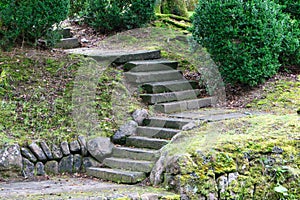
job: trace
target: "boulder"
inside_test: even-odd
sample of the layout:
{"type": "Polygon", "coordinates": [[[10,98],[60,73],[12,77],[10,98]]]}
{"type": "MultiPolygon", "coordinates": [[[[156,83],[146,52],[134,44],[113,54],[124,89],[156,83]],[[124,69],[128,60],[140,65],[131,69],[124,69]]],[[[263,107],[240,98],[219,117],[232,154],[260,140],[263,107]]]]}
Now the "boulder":
{"type": "Polygon", "coordinates": [[[43,142],[40,142],[40,145],[41,147],[48,159],[52,160],[53,158],[53,157],[52,153],[49,147],[45,141],[41,141],[43,142]]]}
{"type": "Polygon", "coordinates": [[[72,141],[70,143],[70,151],[73,152],[79,152],[80,150],[80,145],[78,141],[76,140],[72,141]]]}
{"type": "Polygon", "coordinates": [[[47,159],[47,158],[43,151],[39,145],[37,143],[33,142],[33,143],[29,145],[29,147],[33,154],[36,156],[39,161],[46,161],[47,159]]]}
{"type": "Polygon", "coordinates": [[[63,173],[68,172],[66,173],[71,173],[73,172],[73,168],[74,156],[72,155],[68,155],[70,156],[64,157],[62,158],[58,165],[58,169],[59,173],[63,173]]]}
{"type": "Polygon", "coordinates": [[[78,141],[80,145],[81,151],[81,155],[83,156],[87,156],[88,152],[87,149],[87,145],[86,140],[84,136],[78,136],[78,141]]]}
{"type": "Polygon", "coordinates": [[[120,127],[118,131],[116,132],[112,138],[112,140],[114,143],[121,144],[125,144],[126,140],[126,137],[128,137],[132,135],[136,134],[136,132],[138,125],[135,121],[132,120],[128,122],[120,127]]]}
{"type": "Polygon", "coordinates": [[[48,161],[45,165],[45,171],[47,174],[51,174],[55,175],[59,173],[58,168],[58,162],[53,160],[54,161],[48,161]]]}
{"type": "Polygon", "coordinates": [[[67,156],[70,155],[70,151],[68,142],[66,141],[61,142],[61,143],[60,147],[61,145],[61,150],[63,154],[63,155],[67,156]]]}
{"type": "Polygon", "coordinates": [[[139,109],[137,110],[132,114],[132,118],[133,118],[135,122],[137,122],[138,125],[143,125],[144,118],[145,119],[149,117],[149,114],[147,110],[143,109],[139,109]]]}
{"type": "Polygon", "coordinates": [[[22,157],[23,156],[29,160],[30,161],[35,163],[36,161],[37,163],[37,159],[30,150],[24,147],[22,147],[21,150],[22,157]]]}
{"type": "Polygon", "coordinates": [[[63,156],[62,152],[60,148],[54,144],[52,146],[52,150],[53,158],[56,159],[61,159],[63,156]]]}
{"type": "Polygon", "coordinates": [[[80,172],[82,164],[82,159],[81,155],[77,154],[74,155],[73,171],[74,172],[80,172]]]}
{"type": "Polygon", "coordinates": [[[23,168],[22,173],[25,178],[29,178],[34,176],[34,164],[29,160],[25,158],[23,158],[23,168]]]}
{"type": "Polygon", "coordinates": [[[86,170],[86,168],[93,167],[100,167],[101,165],[101,163],[100,163],[96,160],[90,157],[84,157],[82,160],[82,169],[81,167],[82,172],[85,172],[86,170]]]}
{"type": "Polygon", "coordinates": [[[112,153],[112,150],[114,146],[111,142],[109,138],[101,137],[99,137],[88,141],[87,143],[87,147],[88,151],[94,158],[100,162],[102,162],[105,158],[109,157],[112,153]]]}
{"type": "Polygon", "coordinates": [[[36,171],[36,175],[39,176],[44,176],[45,174],[45,168],[43,163],[41,162],[37,162],[35,167],[36,171]]]}
{"type": "Polygon", "coordinates": [[[10,145],[4,146],[4,148],[0,150],[0,177],[5,174],[5,175],[9,176],[13,176],[20,175],[22,170],[23,165],[22,162],[22,158],[20,149],[19,145],[15,144],[14,145],[10,145]]]}

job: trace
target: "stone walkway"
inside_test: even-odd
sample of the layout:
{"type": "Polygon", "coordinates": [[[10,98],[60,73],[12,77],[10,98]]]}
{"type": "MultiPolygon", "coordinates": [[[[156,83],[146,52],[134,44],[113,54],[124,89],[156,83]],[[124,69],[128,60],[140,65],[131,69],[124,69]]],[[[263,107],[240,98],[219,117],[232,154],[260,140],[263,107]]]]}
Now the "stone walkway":
{"type": "Polygon", "coordinates": [[[80,200],[85,199],[96,199],[100,200],[111,199],[117,199],[123,197],[127,197],[131,199],[158,199],[165,196],[177,196],[174,194],[160,189],[149,187],[145,187],[133,185],[118,184],[106,182],[102,182],[98,180],[91,179],[85,178],[53,178],[50,180],[42,181],[18,182],[14,182],[8,183],[0,182],[0,200],[15,199],[13,200],[20,199],[76,199],[80,200]]]}

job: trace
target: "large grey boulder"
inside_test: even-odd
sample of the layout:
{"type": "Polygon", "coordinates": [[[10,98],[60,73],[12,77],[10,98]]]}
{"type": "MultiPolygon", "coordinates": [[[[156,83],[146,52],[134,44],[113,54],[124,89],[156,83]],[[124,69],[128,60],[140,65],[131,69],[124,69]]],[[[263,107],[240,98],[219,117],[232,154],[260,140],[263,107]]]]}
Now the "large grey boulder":
{"type": "Polygon", "coordinates": [[[22,158],[19,145],[15,144],[14,145],[10,145],[4,146],[4,148],[0,150],[0,177],[3,175],[9,176],[13,176],[20,175],[23,166],[22,162],[22,158]]]}
{"type": "Polygon", "coordinates": [[[144,118],[145,119],[149,117],[149,114],[147,110],[143,109],[140,109],[136,110],[132,115],[132,119],[133,117],[134,121],[138,123],[138,125],[141,125],[139,126],[143,125],[144,118]]]}
{"type": "Polygon", "coordinates": [[[80,151],[80,145],[78,141],[76,140],[72,141],[71,140],[69,147],[70,145],[70,150],[73,154],[73,152],[77,152],[80,151]]]}
{"type": "Polygon", "coordinates": [[[56,146],[54,143],[52,146],[52,154],[54,159],[61,159],[63,156],[63,154],[60,147],[56,146]]]}
{"type": "Polygon", "coordinates": [[[37,159],[30,150],[24,147],[22,147],[21,150],[22,157],[23,156],[29,160],[30,161],[35,163],[36,161],[37,163],[37,159]]]}
{"type": "Polygon", "coordinates": [[[74,155],[73,166],[73,172],[80,172],[82,164],[82,159],[81,155],[77,154],[74,155]]]}
{"type": "Polygon", "coordinates": [[[109,138],[101,137],[99,137],[88,141],[87,143],[87,147],[88,151],[94,158],[100,162],[102,162],[105,158],[110,156],[112,154],[112,150],[114,146],[111,142],[109,138]]]}
{"type": "Polygon", "coordinates": [[[39,176],[44,176],[45,174],[45,168],[43,163],[41,162],[37,162],[35,167],[36,171],[36,175],[39,176]]]}
{"type": "Polygon", "coordinates": [[[47,158],[42,149],[37,143],[34,142],[30,144],[29,147],[32,152],[36,157],[39,161],[46,161],[47,159],[47,158]]]}
{"type": "Polygon", "coordinates": [[[59,172],[62,173],[66,173],[64,172],[71,173],[73,172],[73,168],[74,156],[72,154],[66,157],[63,157],[59,163],[58,168],[59,172]]]}
{"type": "Polygon", "coordinates": [[[93,167],[101,167],[101,163],[100,163],[96,160],[91,157],[84,157],[82,160],[82,166],[81,170],[82,172],[86,172],[86,168],[93,167]]]}
{"type": "Polygon", "coordinates": [[[28,178],[29,176],[29,178],[34,176],[34,164],[27,159],[25,158],[23,158],[23,168],[22,173],[25,178],[28,178]]]}
{"type": "Polygon", "coordinates": [[[86,140],[84,136],[78,136],[78,141],[80,145],[81,151],[81,155],[83,156],[87,156],[88,152],[87,149],[87,145],[86,140]]]}
{"type": "Polygon", "coordinates": [[[41,143],[40,141],[40,145],[41,147],[48,159],[52,160],[53,158],[53,156],[51,150],[45,141],[42,141],[41,143]]]}
{"type": "Polygon", "coordinates": [[[54,160],[50,161],[48,161],[45,165],[45,172],[48,174],[53,174],[55,175],[59,173],[58,166],[58,162],[54,160]]]}
{"type": "Polygon", "coordinates": [[[128,137],[136,134],[137,126],[138,128],[138,123],[132,120],[131,120],[120,127],[118,131],[116,132],[112,138],[112,140],[114,143],[121,144],[125,144],[126,140],[126,137],[128,137]]]}
{"type": "Polygon", "coordinates": [[[61,145],[61,150],[63,154],[63,155],[67,156],[70,155],[70,151],[68,142],[66,141],[61,142],[61,143],[60,147],[61,145]]]}

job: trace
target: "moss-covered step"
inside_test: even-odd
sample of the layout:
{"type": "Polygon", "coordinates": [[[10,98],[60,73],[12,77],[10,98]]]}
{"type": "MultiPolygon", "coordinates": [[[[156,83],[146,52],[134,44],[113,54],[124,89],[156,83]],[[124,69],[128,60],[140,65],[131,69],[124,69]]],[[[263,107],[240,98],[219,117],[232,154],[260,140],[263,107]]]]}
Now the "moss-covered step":
{"type": "Polygon", "coordinates": [[[169,143],[169,141],[164,139],[150,138],[138,136],[131,136],[127,138],[126,139],[126,146],[141,148],[146,148],[159,150],[160,149],[164,146],[169,143]]]}
{"type": "Polygon", "coordinates": [[[145,149],[135,148],[126,147],[118,146],[117,148],[117,146],[113,148],[113,151],[112,156],[115,157],[132,159],[137,160],[156,161],[159,157],[160,155],[158,151],[156,150],[145,149]]]}
{"type": "Polygon", "coordinates": [[[97,178],[118,183],[122,183],[133,184],[137,183],[145,179],[146,178],[146,174],[143,172],[135,172],[117,169],[104,168],[100,168],[90,167],[92,168],[87,168],[86,174],[87,173],[88,176],[98,177],[97,178]]]}
{"type": "Polygon", "coordinates": [[[137,135],[140,136],[153,138],[170,139],[178,133],[181,131],[177,129],[162,128],[160,127],[154,127],[140,126],[138,127],[137,128],[137,135]]]}
{"type": "Polygon", "coordinates": [[[76,54],[84,55],[92,58],[98,61],[107,61],[111,63],[122,64],[126,63],[130,61],[141,60],[145,60],[160,59],[161,57],[160,50],[147,50],[131,51],[125,50],[121,51],[111,50],[105,50],[93,48],[77,48],[79,49],[74,49],[66,50],[66,52],[76,54]]]}
{"type": "Polygon", "coordinates": [[[189,119],[172,118],[162,117],[151,117],[144,120],[143,123],[146,126],[153,127],[157,127],[161,128],[161,127],[173,129],[182,129],[183,126],[193,121],[189,119]]]}
{"type": "Polygon", "coordinates": [[[119,158],[112,157],[104,159],[103,164],[109,168],[127,170],[131,171],[144,172],[149,173],[152,169],[154,165],[154,162],[152,161],[136,160],[124,158],[119,158]]]}
{"type": "Polygon", "coordinates": [[[162,60],[145,60],[141,61],[132,61],[125,64],[123,68],[124,68],[124,71],[139,72],[155,71],[168,70],[177,69],[178,65],[178,62],[176,61],[162,60]]]}
{"type": "Polygon", "coordinates": [[[146,83],[140,86],[141,90],[145,91],[147,93],[155,93],[172,92],[179,91],[190,90],[199,88],[199,86],[198,82],[194,81],[192,81],[181,79],[183,80],[177,80],[160,82],[150,83],[146,83]]]}
{"type": "Polygon", "coordinates": [[[154,109],[157,111],[164,113],[169,113],[180,112],[189,110],[193,110],[205,107],[208,107],[212,105],[213,99],[212,97],[209,97],[205,98],[198,99],[179,101],[166,103],[162,103],[155,105],[154,104],[154,109]]]}
{"type": "Polygon", "coordinates": [[[141,84],[151,82],[157,82],[175,80],[182,80],[183,78],[181,71],[177,70],[169,70],[165,71],[161,71],[145,72],[124,72],[126,80],[130,83],[141,84]]]}
{"type": "Polygon", "coordinates": [[[194,90],[189,90],[173,92],[160,93],[156,94],[141,94],[140,97],[142,98],[143,102],[147,103],[151,105],[155,104],[160,103],[168,102],[185,100],[192,99],[196,99],[200,93],[200,90],[198,89],[194,90]]]}

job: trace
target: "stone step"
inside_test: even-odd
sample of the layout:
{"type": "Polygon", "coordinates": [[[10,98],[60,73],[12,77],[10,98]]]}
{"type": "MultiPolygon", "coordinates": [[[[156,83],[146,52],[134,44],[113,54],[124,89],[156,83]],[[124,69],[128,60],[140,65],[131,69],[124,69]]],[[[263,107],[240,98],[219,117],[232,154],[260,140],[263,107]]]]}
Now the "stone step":
{"type": "Polygon", "coordinates": [[[199,88],[198,82],[194,81],[190,81],[186,80],[182,79],[184,80],[168,81],[163,82],[147,83],[143,84],[140,88],[147,93],[155,93],[172,92],[179,91],[196,89],[199,88]]]}
{"type": "Polygon", "coordinates": [[[138,160],[134,160],[130,159],[120,158],[111,157],[109,158],[104,159],[103,164],[108,167],[115,169],[127,170],[132,171],[143,172],[147,173],[151,172],[152,169],[154,165],[154,162],[150,161],[138,160]]]}
{"type": "Polygon", "coordinates": [[[175,135],[181,131],[177,129],[162,128],[160,127],[153,127],[139,126],[137,129],[137,135],[140,136],[154,138],[166,139],[170,139],[175,135]]]}
{"type": "Polygon", "coordinates": [[[145,126],[154,127],[161,127],[173,129],[179,129],[181,130],[183,126],[193,121],[189,119],[174,118],[158,117],[152,117],[144,120],[143,123],[145,126]]]}
{"type": "Polygon", "coordinates": [[[91,167],[92,168],[87,168],[86,174],[87,173],[88,176],[98,177],[97,178],[118,183],[134,184],[140,182],[146,178],[146,173],[142,172],[135,172],[122,170],[116,169],[103,168],[99,168],[91,167]]]}
{"type": "Polygon", "coordinates": [[[130,83],[143,84],[141,83],[156,82],[163,81],[178,80],[183,79],[182,73],[178,70],[168,70],[166,71],[162,71],[144,72],[125,72],[125,76],[126,80],[130,83]]]}
{"type": "Polygon", "coordinates": [[[139,148],[146,148],[159,150],[160,149],[164,146],[169,143],[169,141],[164,139],[149,138],[145,137],[135,136],[131,136],[126,139],[126,146],[131,146],[139,148]]]}
{"type": "Polygon", "coordinates": [[[180,101],[167,103],[163,103],[155,105],[154,104],[154,109],[160,112],[165,113],[169,113],[180,112],[189,110],[193,110],[205,107],[208,107],[212,105],[212,97],[206,97],[208,98],[203,98],[190,100],[180,101]]]}
{"type": "Polygon", "coordinates": [[[160,50],[146,50],[130,51],[126,50],[122,51],[111,50],[107,50],[92,48],[79,48],[77,49],[71,49],[66,51],[66,52],[76,54],[84,55],[92,58],[100,62],[107,61],[110,63],[123,64],[124,64],[130,61],[141,60],[145,60],[160,59],[161,57],[160,50]]]}
{"type": "Polygon", "coordinates": [[[194,90],[189,90],[173,92],[160,93],[156,94],[141,94],[140,97],[142,98],[143,102],[153,105],[154,104],[168,102],[179,101],[191,99],[196,99],[200,93],[200,90],[198,89],[194,90]]]}
{"type": "Polygon", "coordinates": [[[164,60],[146,60],[142,61],[132,61],[125,64],[123,68],[124,68],[124,71],[139,72],[157,71],[170,70],[176,70],[178,66],[178,62],[174,61],[164,60]]]}
{"type": "Polygon", "coordinates": [[[127,158],[136,160],[140,160],[155,161],[159,158],[160,155],[158,151],[154,150],[144,149],[133,148],[127,147],[114,147],[113,150],[112,156],[114,157],[127,158]]]}

